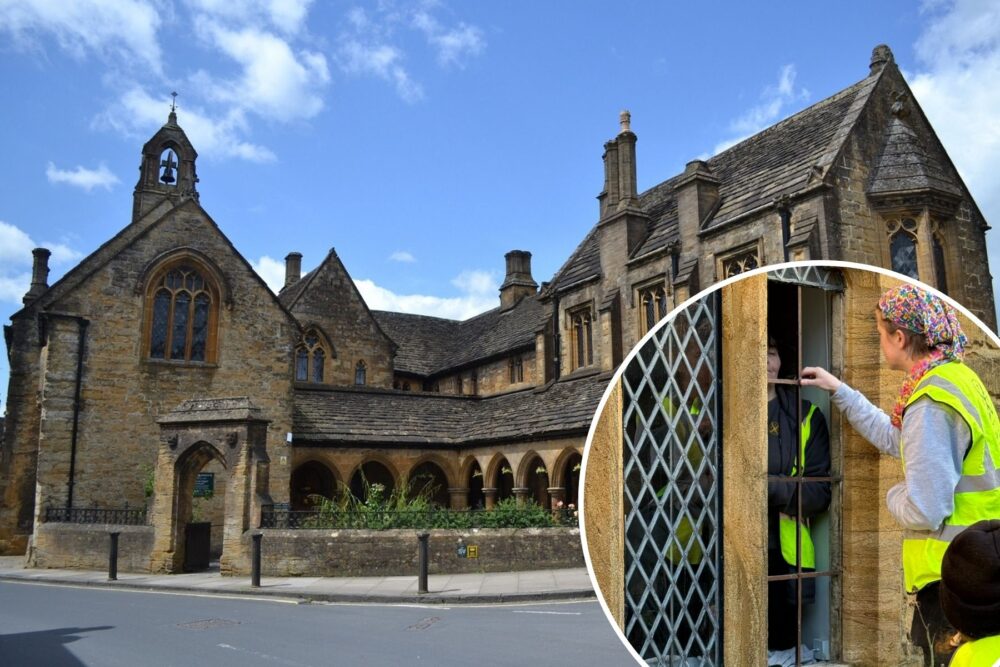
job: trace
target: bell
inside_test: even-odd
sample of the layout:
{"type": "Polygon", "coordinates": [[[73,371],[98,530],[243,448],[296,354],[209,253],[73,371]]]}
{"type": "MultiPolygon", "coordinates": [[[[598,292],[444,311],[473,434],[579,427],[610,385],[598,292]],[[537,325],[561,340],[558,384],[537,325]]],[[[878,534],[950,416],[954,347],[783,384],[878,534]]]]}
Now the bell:
{"type": "Polygon", "coordinates": [[[174,170],[177,164],[173,157],[173,153],[169,150],[167,153],[166,159],[161,161],[160,166],[164,168],[160,179],[163,183],[170,184],[175,182],[174,170]]]}

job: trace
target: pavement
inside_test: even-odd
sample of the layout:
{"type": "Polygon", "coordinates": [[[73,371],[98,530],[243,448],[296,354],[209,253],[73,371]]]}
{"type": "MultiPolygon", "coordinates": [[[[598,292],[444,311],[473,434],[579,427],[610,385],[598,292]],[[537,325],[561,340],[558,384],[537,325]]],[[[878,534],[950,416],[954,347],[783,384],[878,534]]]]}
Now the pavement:
{"type": "Polygon", "coordinates": [[[221,576],[216,563],[206,572],[176,574],[118,573],[118,580],[110,581],[106,571],[25,568],[23,556],[2,556],[0,560],[0,580],[124,589],[226,595],[271,596],[304,601],[372,603],[449,604],[486,604],[595,598],[595,592],[585,568],[490,573],[434,574],[428,576],[428,593],[419,594],[417,576],[351,577],[261,577],[261,587],[251,587],[250,576],[221,576]]]}

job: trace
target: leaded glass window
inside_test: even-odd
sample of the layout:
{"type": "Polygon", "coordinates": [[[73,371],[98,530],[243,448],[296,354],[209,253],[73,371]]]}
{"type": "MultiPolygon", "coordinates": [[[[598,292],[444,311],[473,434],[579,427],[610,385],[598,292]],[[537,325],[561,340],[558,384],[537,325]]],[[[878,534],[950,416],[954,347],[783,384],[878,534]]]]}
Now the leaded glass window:
{"type": "Polygon", "coordinates": [[[593,321],[589,307],[570,312],[571,338],[571,356],[574,369],[593,364],[593,321]]]}
{"type": "Polygon", "coordinates": [[[202,273],[191,265],[181,264],[170,269],[152,284],[153,301],[151,311],[148,352],[150,358],[203,362],[208,360],[210,340],[213,335],[215,299],[202,273]]]}
{"type": "Polygon", "coordinates": [[[760,260],[757,249],[755,249],[737,254],[722,260],[722,269],[723,277],[728,278],[760,267],[760,260]]]}
{"type": "Polygon", "coordinates": [[[639,289],[640,327],[640,334],[645,334],[660,320],[666,316],[668,311],[665,285],[659,284],[639,289]]]}
{"type": "Polygon", "coordinates": [[[919,280],[917,257],[917,248],[916,233],[917,225],[916,221],[910,218],[905,218],[901,220],[893,220],[888,223],[888,230],[890,234],[890,254],[891,266],[893,270],[914,279],[919,280]]]}
{"type": "Polygon", "coordinates": [[[326,353],[318,333],[314,330],[307,330],[296,350],[296,365],[295,380],[300,381],[307,381],[317,383],[323,382],[326,353]]]}
{"type": "Polygon", "coordinates": [[[948,291],[944,248],[940,236],[936,233],[932,235],[932,246],[937,284],[937,288],[942,292],[947,293],[948,291]]]}
{"type": "Polygon", "coordinates": [[[623,371],[623,459],[625,518],[625,603],[624,634],[640,656],[652,665],[718,665],[722,663],[721,577],[721,512],[719,359],[717,329],[718,291],[688,306],[652,336],[623,371]]]}

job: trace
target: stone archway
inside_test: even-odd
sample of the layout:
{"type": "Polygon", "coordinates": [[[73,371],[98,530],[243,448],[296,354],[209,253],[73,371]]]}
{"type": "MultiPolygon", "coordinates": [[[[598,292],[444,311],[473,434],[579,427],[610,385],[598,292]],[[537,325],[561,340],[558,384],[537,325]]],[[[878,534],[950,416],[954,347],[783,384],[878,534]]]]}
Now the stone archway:
{"type": "Polygon", "coordinates": [[[408,495],[412,497],[422,493],[432,504],[446,508],[450,506],[450,496],[448,479],[442,468],[433,461],[425,460],[413,468],[408,475],[408,495]]]}
{"type": "Polygon", "coordinates": [[[228,472],[224,490],[216,489],[216,493],[224,493],[225,508],[220,565],[223,574],[246,571],[249,560],[248,548],[242,539],[244,531],[259,524],[261,506],[272,504],[267,491],[269,464],[266,448],[267,421],[261,418],[260,411],[245,398],[199,399],[187,401],[160,420],[161,438],[157,459],[151,520],[154,530],[154,542],[149,565],[153,572],[178,572],[183,568],[185,557],[185,531],[193,511],[193,491],[198,472],[214,460],[228,472]]]}
{"type": "Polygon", "coordinates": [[[383,463],[374,459],[369,459],[360,465],[351,476],[349,483],[349,488],[352,495],[362,502],[366,501],[370,488],[375,485],[382,486],[381,497],[386,499],[392,496],[396,485],[396,479],[391,469],[383,463]]]}
{"type": "Polygon", "coordinates": [[[333,472],[323,463],[313,460],[301,464],[291,473],[290,506],[292,510],[305,510],[316,509],[319,497],[333,500],[337,490],[337,481],[333,472]]]}

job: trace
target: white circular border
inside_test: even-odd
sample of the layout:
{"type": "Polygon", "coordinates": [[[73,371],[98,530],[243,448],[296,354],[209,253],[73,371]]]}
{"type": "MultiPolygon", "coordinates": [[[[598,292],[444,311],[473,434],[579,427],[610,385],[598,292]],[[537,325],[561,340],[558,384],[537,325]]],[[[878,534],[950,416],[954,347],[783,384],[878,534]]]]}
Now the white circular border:
{"type": "Polygon", "coordinates": [[[586,477],[591,447],[598,419],[602,414],[612,390],[619,382],[624,370],[644,344],[662,328],[672,321],[679,312],[687,308],[694,302],[714,291],[746,278],[786,268],[815,267],[843,268],[878,273],[900,281],[916,285],[933,293],[954,307],[986,333],[996,347],[1000,350],[1000,337],[965,307],[935,288],[905,275],[880,267],[854,262],[831,260],[808,260],[767,265],[717,282],[690,297],[672,310],[644,335],[633,347],[614,373],[597,407],[586,438],[581,469],[579,499],[581,541],[588,575],[604,614],[620,640],[638,664],[647,665],[625,636],[613,617],[596,579],[590,554],[586,531],[586,477]]]}

